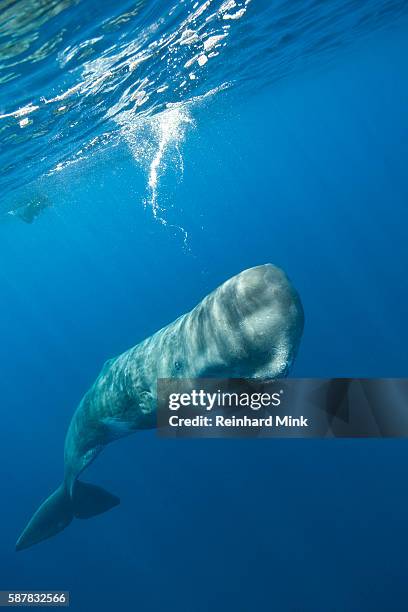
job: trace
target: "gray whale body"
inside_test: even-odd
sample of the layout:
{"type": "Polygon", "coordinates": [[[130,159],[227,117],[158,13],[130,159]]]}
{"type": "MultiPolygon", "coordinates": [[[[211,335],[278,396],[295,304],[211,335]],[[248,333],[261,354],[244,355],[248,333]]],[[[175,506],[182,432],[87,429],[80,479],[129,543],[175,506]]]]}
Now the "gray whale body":
{"type": "Polygon", "coordinates": [[[75,518],[88,518],[110,509],[120,503],[118,498],[101,488],[78,480],[80,474],[108,443],[139,430],[154,427],[156,420],[156,384],[158,378],[181,377],[185,378],[208,377],[276,378],[286,376],[297,352],[303,330],[304,318],[300,298],[284,272],[270,263],[246,270],[228,280],[206,297],[191,311],[121,355],[106,362],[95,382],[83,397],[72,418],[65,441],[63,482],[42,504],[33,516],[17,541],[16,550],[29,547],[62,531],[75,518]]]}

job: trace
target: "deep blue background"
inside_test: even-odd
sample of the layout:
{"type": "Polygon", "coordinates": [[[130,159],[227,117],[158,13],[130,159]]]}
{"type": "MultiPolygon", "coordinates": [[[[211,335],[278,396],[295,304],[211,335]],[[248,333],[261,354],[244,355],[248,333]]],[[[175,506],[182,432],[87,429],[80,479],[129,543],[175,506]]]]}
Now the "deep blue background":
{"type": "Polygon", "coordinates": [[[300,292],[306,315],[305,334],[293,376],[406,376],[408,363],[407,195],[408,115],[407,26],[402,24],[338,53],[334,62],[289,78],[250,98],[231,92],[193,110],[197,125],[183,144],[184,179],[181,183],[170,172],[162,184],[174,209],[168,213],[190,232],[189,251],[183,250],[180,235],[154,221],[142,204],[147,178],[123,146],[62,174],[49,188],[56,205],[30,226],[14,218],[0,227],[0,275],[2,304],[0,357],[2,398],[0,465],[1,490],[0,589],[70,589],[73,609],[203,612],[301,611],[314,612],[407,610],[407,442],[399,441],[157,440],[154,432],[141,433],[109,447],[85,476],[121,496],[122,504],[113,511],[89,521],[75,521],[63,534],[19,554],[14,553],[15,539],[39,503],[61,481],[63,438],[74,408],[104,362],[182,314],[226,278],[251,265],[270,262],[283,266],[300,292]]]}

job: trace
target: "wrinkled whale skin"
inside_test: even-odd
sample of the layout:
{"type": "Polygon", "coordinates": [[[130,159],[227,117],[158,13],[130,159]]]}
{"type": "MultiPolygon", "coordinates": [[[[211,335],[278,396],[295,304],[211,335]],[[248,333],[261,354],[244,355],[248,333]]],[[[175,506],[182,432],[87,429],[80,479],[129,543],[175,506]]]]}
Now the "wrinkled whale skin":
{"type": "Polygon", "coordinates": [[[303,328],[303,312],[299,297],[282,271],[270,264],[246,270],[230,279],[205,298],[191,311],[118,357],[106,362],[98,378],[82,400],[74,416],[66,438],[65,454],[66,476],[71,486],[77,476],[108,442],[140,429],[155,427],[156,387],[158,378],[184,377],[221,377],[276,378],[285,376],[295,357],[303,328]]]}
{"type": "Polygon", "coordinates": [[[65,471],[63,484],[45,501],[28,525],[17,543],[17,549],[25,548],[60,531],[76,516],[83,518],[102,512],[119,503],[119,499],[102,489],[78,481],[78,476],[108,443],[141,429],[152,428],[156,423],[156,387],[158,378],[234,377],[271,379],[286,376],[298,350],[304,323],[303,309],[298,294],[283,271],[269,263],[244,271],[228,280],[206,297],[192,310],[131,349],[105,363],[98,377],[81,401],[73,416],[66,436],[64,458],[65,471]],[[62,518],[52,520],[56,507],[62,518]],[[47,520],[47,502],[52,503],[47,520]]]}

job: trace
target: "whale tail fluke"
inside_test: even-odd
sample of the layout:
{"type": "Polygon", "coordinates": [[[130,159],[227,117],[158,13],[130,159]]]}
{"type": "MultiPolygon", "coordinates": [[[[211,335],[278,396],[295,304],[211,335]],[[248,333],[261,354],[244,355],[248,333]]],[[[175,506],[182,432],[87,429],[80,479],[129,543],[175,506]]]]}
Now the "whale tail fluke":
{"type": "Polygon", "coordinates": [[[73,517],[72,503],[66,487],[62,484],[42,503],[25,528],[17,541],[16,546],[17,551],[27,548],[39,542],[55,535],[69,525],[73,517]]]}
{"type": "Polygon", "coordinates": [[[76,481],[73,492],[72,499],[64,483],[59,487],[42,503],[29,522],[18,539],[16,545],[17,551],[27,548],[55,535],[67,527],[74,517],[81,518],[88,518],[107,511],[120,503],[119,498],[100,487],[82,482],[76,481]]]}
{"type": "Polygon", "coordinates": [[[116,496],[110,493],[101,487],[87,483],[82,482],[77,480],[74,487],[73,496],[73,513],[76,518],[88,518],[105,512],[116,506],[120,503],[120,499],[116,496]]]}

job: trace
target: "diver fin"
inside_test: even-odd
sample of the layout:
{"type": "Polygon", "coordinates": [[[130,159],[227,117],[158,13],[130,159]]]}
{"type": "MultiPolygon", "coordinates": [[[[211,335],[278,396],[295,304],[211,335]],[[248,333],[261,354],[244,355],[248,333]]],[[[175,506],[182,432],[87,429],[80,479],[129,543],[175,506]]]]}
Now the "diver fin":
{"type": "Polygon", "coordinates": [[[17,551],[27,548],[39,542],[55,535],[64,529],[72,520],[73,516],[72,503],[64,484],[63,484],[43,502],[31,519],[25,528],[17,541],[16,546],[17,551]]]}
{"type": "Polygon", "coordinates": [[[72,498],[73,508],[73,513],[76,518],[89,518],[109,510],[120,503],[120,499],[102,488],[98,486],[86,483],[80,481],[76,481],[74,486],[72,498]]]}

